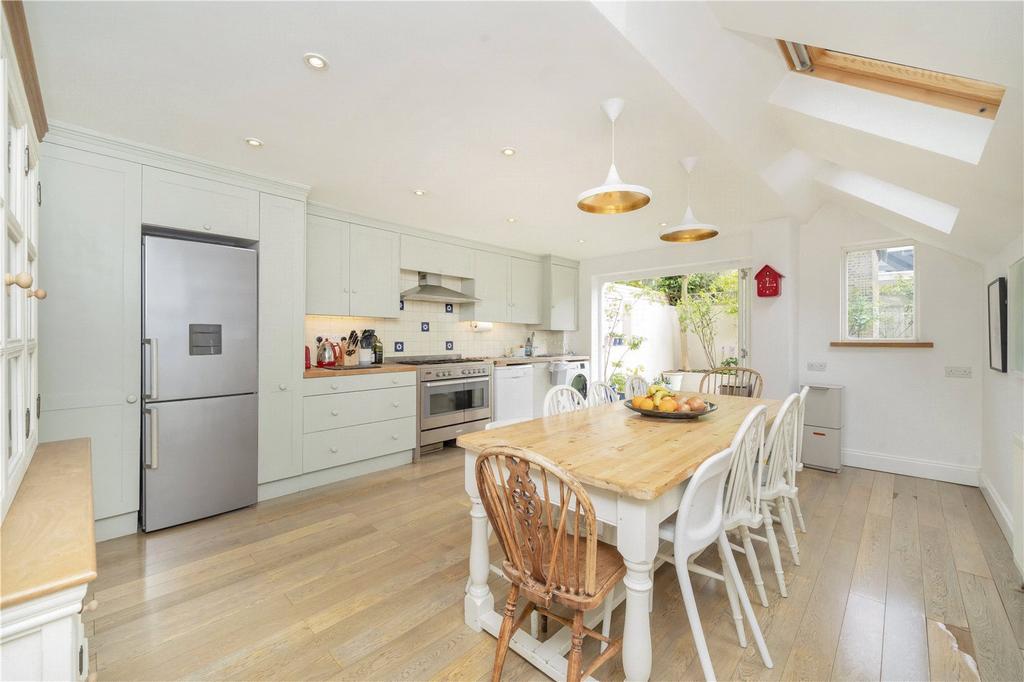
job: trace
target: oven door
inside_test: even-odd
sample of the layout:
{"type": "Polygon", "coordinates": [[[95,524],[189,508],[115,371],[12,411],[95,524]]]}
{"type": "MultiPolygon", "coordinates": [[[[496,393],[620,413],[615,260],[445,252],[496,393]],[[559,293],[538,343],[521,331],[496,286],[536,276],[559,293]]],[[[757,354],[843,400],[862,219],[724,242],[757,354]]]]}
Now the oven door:
{"type": "Polygon", "coordinates": [[[465,381],[460,378],[450,380],[429,381],[421,383],[420,388],[421,430],[425,430],[464,423],[465,400],[463,396],[465,392],[465,381]]]}
{"type": "Polygon", "coordinates": [[[462,405],[465,412],[464,420],[468,422],[491,418],[491,382],[490,377],[479,377],[481,378],[467,379],[464,383],[464,389],[461,394],[462,405]]]}

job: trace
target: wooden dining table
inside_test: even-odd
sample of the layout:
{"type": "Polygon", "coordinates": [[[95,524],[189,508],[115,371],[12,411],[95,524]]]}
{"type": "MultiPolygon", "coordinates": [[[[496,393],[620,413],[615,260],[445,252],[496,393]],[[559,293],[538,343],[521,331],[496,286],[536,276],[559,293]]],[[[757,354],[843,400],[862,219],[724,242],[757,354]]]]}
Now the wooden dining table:
{"type": "MultiPolygon", "coordinates": [[[[475,463],[480,452],[493,445],[521,447],[542,454],[579,480],[589,492],[599,523],[615,527],[615,543],[627,566],[623,590],[616,592],[616,600],[625,600],[623,663],[626,680],[649,680],[653,661],[648,603],[653,589],[652,574],[659,546],[658,526],[677,510],[686,482],[706,459],[728,447],[745,416],[757,405],[766,405],[769,426],[782,401],[721,395],[703,395],[703,399],[717,403],[717,411],[693,420],[652,418],[635,413],[619,402],[459,436],[457,444],[465,449],[465,488],[471,503],[470,582],[464,602],[465,621],[471,628],[497,636],[501,621],[488,582],[490,563],[487,517],[476,486],[475,463]]],[[[552,679],[565,679],[570,636],[565,627],[543,642],[522,629],[513,636],[511,648],[552,679]]],[[[587,627],[593,627],[601,618],[600,608],[587,614],[587,627]]]]}

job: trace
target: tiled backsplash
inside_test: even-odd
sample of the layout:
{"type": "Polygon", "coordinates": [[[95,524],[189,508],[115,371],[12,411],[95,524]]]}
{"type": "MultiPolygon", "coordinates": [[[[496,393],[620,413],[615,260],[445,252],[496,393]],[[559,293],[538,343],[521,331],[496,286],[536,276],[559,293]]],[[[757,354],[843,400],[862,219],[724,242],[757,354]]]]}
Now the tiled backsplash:
{"type": "MultiPolygon", "coordinates": [[[[532,330],[528,325],[516,324],[494,323],[491,330],[474,332],[469,321],[460,321],[460,305],[418,301],[406,301],[398,318],[368,318],[310,315],[305,316],[305,341],[315,356],[316,336],[346,337],[352,329],[360,332],[365,328],[372,328],[383,341],[385,357],[423,355],[460,354],[464,356],[500,357],[509,353],[510,349],[525,343],[532,330]],[[396,351],[396,344],[401,344],[402,351],[396,351]]],[[[563,353],[564,332],[535,331],[534,345],[540,351],[550,353],[563,353]]],[[[401,274],[401,291],[417,285],[416,272],[403,270],[401,274]]],[[[444,277],[443,286],[461,290],[461,279],[444,277]]]]}

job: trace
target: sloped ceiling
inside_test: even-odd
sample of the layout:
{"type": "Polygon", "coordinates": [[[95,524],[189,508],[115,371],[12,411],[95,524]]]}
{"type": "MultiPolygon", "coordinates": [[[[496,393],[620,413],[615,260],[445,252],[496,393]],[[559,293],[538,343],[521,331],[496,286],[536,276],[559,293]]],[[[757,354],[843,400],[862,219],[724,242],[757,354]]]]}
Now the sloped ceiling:
{"type": "Polygon", "coordinates": [[[258,173],[312,185],[311,199],[375,218],[525,250],[580,258],[657,248],[659,223],[677,221],[685,206],[686,182],[677,160],[694,154],[702,157],[692,184],[692,203],[699,217],[734,233],[785,214],[804,222],[823,201],[837,200],[915,238],[983,261],[1020,234],[1022,222],[1022,15],[1020,3],[682,3],[454,3],[46,2],[26,5],[46,106],[51,119],[258,173]],[[981,159],[977,166],[787,110],[768,101],[787,72],[774,43],[779,37],[1001,83],[1008,91],[981,159]],[[949,236],[836,192],[815,180],[823,166],[853,170],[959,208],[957,222],[949,236]],[[575,195],[603,180],[609,160],[609,129],[598,104],[610,95],[627,98],[618,130],[618,166],[626,181],[651,186],[655,198],[647,208],[624,216],[591,216],[575,209],[575,195]],[[326,73],[311,72],[300,59],[307,51],[323,52],[332,62],[326,73]],[[263,138],[267,146],[256,152],[241,143],[247,135],[263,138]],[[519,150],[511,159],[499,154],[506,144],[519,150]]]}

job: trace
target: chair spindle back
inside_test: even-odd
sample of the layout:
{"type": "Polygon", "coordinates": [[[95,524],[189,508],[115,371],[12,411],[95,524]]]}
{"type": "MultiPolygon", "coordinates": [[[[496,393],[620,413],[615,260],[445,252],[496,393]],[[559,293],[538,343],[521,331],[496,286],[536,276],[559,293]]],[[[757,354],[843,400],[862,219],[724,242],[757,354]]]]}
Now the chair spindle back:
{"type": "Polygon", "coordinates": [[[760,373],[753,369],[742,367],[719,367],[708,371],[702,376],[698,392],[726,395],[733,395],[743,397],[760,398],[763,390],[763,379],[760,373]]]}

